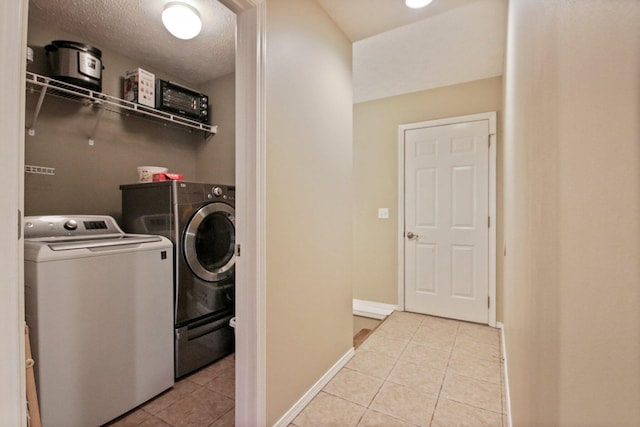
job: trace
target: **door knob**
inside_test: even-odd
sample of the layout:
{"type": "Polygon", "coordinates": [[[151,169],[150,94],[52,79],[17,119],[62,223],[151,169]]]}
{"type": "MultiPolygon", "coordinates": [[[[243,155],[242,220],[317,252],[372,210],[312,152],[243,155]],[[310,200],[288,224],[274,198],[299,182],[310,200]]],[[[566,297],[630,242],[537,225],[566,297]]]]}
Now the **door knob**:
{"type": "Polygon", "coordinates": [[[406,237],[410,240],[414,240],[418,238],[420,236],[412,232],[408,232],[406,235],[406,237]]]}

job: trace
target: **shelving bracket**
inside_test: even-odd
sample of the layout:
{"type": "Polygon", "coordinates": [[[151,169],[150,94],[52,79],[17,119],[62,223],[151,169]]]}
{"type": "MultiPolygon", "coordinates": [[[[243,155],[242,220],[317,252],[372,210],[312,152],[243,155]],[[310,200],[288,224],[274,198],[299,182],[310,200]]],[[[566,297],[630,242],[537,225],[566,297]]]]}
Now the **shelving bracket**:
{"type": "Polygon", "coordinates": [[[105,110],[101,108],[99,108],[97,113],[96,114],[96,120],[93,128],[88,140],[88,144],[91,146],[95,146],[95,135],[97,131],[100,121],[105,110]]]}
{"type": "MultiPolygon", "coordinates": [[[[38,100],[35,108],[31,126],[28,129],[28,136],[35,136],[35,128],[42,106],[48,87],[46,86],[42,86],[38,100]]],[[[48,85],[48,80],[47,83],[48,85]]]]}

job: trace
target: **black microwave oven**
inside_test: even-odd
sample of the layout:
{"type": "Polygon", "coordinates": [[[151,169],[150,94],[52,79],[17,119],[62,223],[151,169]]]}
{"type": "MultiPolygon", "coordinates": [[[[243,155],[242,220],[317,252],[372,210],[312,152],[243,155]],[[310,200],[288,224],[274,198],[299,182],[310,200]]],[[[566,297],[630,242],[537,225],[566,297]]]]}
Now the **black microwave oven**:
{"type": "Polygon", "coordinates": [[[157,79],[156,84],[156,108],[176,115],[204,123],[208,123],[209,119],[209,111],[208,96],[204,94],[170,81],[157,79]]]}

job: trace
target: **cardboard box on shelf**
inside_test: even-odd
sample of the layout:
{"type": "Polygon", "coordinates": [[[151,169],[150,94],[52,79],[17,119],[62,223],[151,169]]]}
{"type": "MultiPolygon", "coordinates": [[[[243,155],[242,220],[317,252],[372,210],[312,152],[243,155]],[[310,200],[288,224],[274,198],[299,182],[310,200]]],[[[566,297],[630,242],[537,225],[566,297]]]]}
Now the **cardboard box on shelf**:
{"type": "Polygon", "coordinates": [[[155,106],[155,75],[141,68],[137,68],[126,72],[124,84],[124,94],[123,98],[127,101],[135,102],[139,104],[154,108],[155,106]]]}

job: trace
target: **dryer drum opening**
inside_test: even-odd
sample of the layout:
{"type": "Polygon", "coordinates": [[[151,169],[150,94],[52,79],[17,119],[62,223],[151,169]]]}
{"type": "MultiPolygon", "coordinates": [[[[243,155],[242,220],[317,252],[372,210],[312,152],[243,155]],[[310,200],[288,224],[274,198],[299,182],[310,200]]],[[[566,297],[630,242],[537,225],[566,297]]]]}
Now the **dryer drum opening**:
{"type": "Polygon", "coordinates": [[[234,212],[232,207],[224,203],[212,203],[202,207],[195,213],[185,229],[185,233],[183,253],[187,264],[194,274],[206,281],[219,281],[228,277],[233,273],[232,268],[235,263],[235,231],[234,212]]]}

